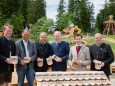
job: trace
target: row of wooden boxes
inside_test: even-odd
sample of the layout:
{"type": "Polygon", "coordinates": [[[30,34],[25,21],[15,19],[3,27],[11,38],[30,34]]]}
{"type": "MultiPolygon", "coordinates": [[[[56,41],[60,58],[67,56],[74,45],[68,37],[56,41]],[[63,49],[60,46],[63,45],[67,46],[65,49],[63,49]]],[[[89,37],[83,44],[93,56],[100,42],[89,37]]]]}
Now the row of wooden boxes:
{"type": "Polygon", "coordinates": [[[109,81],[104,73],[105,72],[99,71],[78,71],[76,72],[37,72],[36,74],[37,86],[109,86],[111,85],[110,81],[109,81]]]}

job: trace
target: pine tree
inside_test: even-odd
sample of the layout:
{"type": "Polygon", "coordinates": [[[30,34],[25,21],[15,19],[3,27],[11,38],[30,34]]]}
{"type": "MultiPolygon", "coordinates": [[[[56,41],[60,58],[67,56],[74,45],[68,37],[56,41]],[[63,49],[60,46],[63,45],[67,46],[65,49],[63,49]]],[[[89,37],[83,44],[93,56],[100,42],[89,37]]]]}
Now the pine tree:
{"type": "Polygon", "coordinates": [[[27,22],[27,12],[28,0],[22,0],[21,7],[22,14],[24,18],[24,22],[27,22]]]}
{"type": "Polygon", "coordinates": [[[1,28],[5,23],[9,23],[13,25],[14,27],[14,31],[16,31],[17,30],[18,32],[23,22],[23,19],[21,9],[20,10],[22,0],[0,0],[0,30],[1,28]]]}
{"type": "Polygon", "coordinates": [[[61,16],[65,11],[65,5],[64,7],[65,3],[64,0],[60,0],[58,8],[57,12],[58,11],[57,19],[59,19],[61,16]]]}
{"type": "Polygon", "coordinates": [[[21,2],[20,4],[21,0],[1,0],[0,3],[0,12],[2,16],[3,21],[2,19],[1,21],[5,22],[6,19],[10,19],[13,13],[15,13],[19,11],[20,9],[21,2]]]}
{"type": "Polygon", "coordinates": [[[41,17],[46,17],[46,4],[45,0],[30,0],[30,2],[28,6],[28,22],[31,23],[36,23],[38,19],[43,18],[41,17]]]}
{"type": "Polygon", "coordinates": [[[74,5],[74,0],[69,0],[68,11],[68,13],[74,13],[75,3],[74,5]]]}
{"type": "Polygon", "coordinates": [[[113,15],[113,19],[115,20],[115,11],[113,11],[113,8],[115,8],[115,5],[114,0],[110,0],[110,2],[109,3],[105,2],[104,8],[100,10],[100,11],[97,16],[96,21],[96,27],[95,25],[96,29],[97,29],[101,32],[99,33],[103,33],[104,28],[105,26],[104,21],[108,21],[109,17],[109,15],[113,15]]]}

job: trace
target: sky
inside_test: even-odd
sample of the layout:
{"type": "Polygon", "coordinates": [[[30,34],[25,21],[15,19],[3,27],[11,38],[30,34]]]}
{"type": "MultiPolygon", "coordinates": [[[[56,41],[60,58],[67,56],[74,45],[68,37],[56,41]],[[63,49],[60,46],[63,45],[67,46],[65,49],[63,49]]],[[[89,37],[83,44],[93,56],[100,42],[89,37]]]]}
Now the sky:
{"type": "MultiPolygon", "coordinates": [[[[47,4],[46,11],[47,18],[54,19],[52,20],[56,21],[57,10],[59,3],[60,0],[46,0],[46,4],[47,2],[46,6],[47,4]]],[[[105,0],[90,0],[88,1],[94,4],[94,14],[95,12],[94,16],[96,17],[96,16],[99,12],[100,9],[102,9],[105,2],[105,0]]],[[[67,4],[68,1],[69,0],[65,0],[67,4]]]]}

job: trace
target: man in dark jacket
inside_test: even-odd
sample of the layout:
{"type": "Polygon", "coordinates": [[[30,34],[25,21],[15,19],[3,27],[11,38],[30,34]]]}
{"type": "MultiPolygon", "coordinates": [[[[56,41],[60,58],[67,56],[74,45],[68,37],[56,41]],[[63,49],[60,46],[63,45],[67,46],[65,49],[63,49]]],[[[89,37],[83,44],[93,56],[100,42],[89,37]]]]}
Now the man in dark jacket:
{"type": "Polygon", "coordinates": [[[35,72],[46,72],[47,71],[49,66],[48,66],[46,58],[47,59],[50,55],[50,45],[47,41],[47,34],[45,32],[41,32],[39,37],[40,41],[36,43],[37,53],[37,57],[35,61],[34,68],[35,72]],[[38,66],[37,64],[37,60],[38,58],[43,59],[43,66],[38,66]]]}
{"type": "Polygon", "coordinates": [[[108,78],[109,80],[110,70],[110,64],[114,61],[114,57],[113,52],[110,45],[108,44],[102,43],[102,39],[103,39],[102,35],[100,33],[96,33],[98,34],[95,34],[94,39],[96,43],[94,45],[90,46],[90,51],[92,63],[91,64],[91,70],[95,70],[104,71],[104,72],[108,78]],[[100,64],[101,66],[101,68],[100,69],[96,69],[95,66],[95,65],[97,62],[102,64],[100,64]]]}
{"type": "Polygon", "coordinates": [[[14,70],[14,66],[11,61],[10,58],[11,56],[15,56],[16,52],[15,54],[16,48],[15,43],[11,38],[13,30],[13,27],[10,25],[5,25],[3,29],[4,34],[2,35],[4,36],[0,37],[0,86],[5,85],[3,86],[8,86],[8,83],[11,82],[12,74],[12,73],[14,70]]]}

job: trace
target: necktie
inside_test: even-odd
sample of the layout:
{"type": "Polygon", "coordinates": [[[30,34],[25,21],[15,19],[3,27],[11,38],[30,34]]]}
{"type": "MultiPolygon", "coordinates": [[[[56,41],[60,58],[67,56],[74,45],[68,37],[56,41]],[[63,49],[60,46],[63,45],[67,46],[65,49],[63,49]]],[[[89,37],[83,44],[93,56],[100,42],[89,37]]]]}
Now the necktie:
{"type": "Polygon", "coordinates": [[[23,41],[21,41],[21,44],[24,51],[25,56],[26,56],[26,52],[25,47],[23,41]]]}
{"type": "Polygon", "coordinates": [[[81,46],[77,46],[76,48],[77,54],[78,54],[81,48],[81,46]]]}
{"type": "MultiPolygon", "coordinates": [[[[27,51],[26,53],[27,46],[26,48],[23,42],[24,41],[21,41],[22,43],[22,47],[24,50],[25,56],[27,56],[27,51]]],[[[26,64],[27,68],[28,70],[29,68],[29,63],[26,64]]]]}

